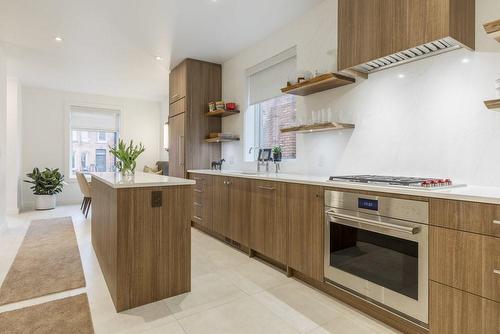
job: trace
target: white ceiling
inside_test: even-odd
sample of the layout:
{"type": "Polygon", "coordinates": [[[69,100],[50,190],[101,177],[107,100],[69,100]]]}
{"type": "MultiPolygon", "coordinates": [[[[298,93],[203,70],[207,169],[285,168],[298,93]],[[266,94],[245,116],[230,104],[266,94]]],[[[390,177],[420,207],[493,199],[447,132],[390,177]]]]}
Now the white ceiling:
{"type": "Polygon", "coordinates": [[[103,0],[0,0],[0,41],[4,42],[9,60],[8,65],[9,75],[18,77],[23,84],[88,93],[129,97],[135,97],[159,100],[167,94],[168,69],[187,57],[221,63],[290,22],[323,0],[103,0]],[[64,40],[61,44],[54,41],[55,36],[62,36],[64,40]],[[163,57],[162,61],[154,60],[157,55],[163,57]]]}

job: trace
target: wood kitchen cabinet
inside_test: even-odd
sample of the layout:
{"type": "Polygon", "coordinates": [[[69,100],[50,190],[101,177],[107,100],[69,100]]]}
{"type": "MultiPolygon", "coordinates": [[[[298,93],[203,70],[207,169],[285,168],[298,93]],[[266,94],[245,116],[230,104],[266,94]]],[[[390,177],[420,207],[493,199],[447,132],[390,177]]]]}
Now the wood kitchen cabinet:
{"type": "Polygon", "coordinates": [[[338,71],[345,70],[364,63],[446,37],[450,37],[473,50],[475,46],[475,0],[338,0],[338,71]]]}
{"type": "Polygon", "coordinates": [[[169,134],[169,176],[185,177],[188,169],[203,169],[210,168],[212,161],[219,160],[221,156],[221,143],[209,144],[205,140],[210,132],[221,132],[221,119],[216,117],[205,117],[209,102],[220,100],[222,92],[221,77],[221,65],[190,59],[186,59],[171,71],[170,78],[169,134]]]}
{"type": "Polygon", "coordinates": [[[250,248],[280,263],[285,264],[287,259],[287,220],[286,184],[281,182],[256,181],[252,181],[251,190],[251,212],[250,235],[250,248]]]}
{"type": "Polygon", "coordinates": [[[430,320],[429,325],[430,334],[496,334],[500,333],[500,303],[495,302],[448,286],[430,281],[430,295],[429,316],[430,320]]]}
{"type": "Polygon", "coordinates": [[[185,176],[185,136],[186,122],[185,113],[182,113],[170,118],[169,119],[169,176],[184,178],[185,176]]]}
{"type": "Polygon", "coordinates": [[[198,174],[190,174],[190,178],[197,182],[192,188],[193,193],[192,196],[192,215],[191,220],[194,222],[200,224],[204,228],[210,231],[213,230],[212,221],[213,193],[213,180],[212,176],[208,175],[198,174]]]}
{"type": "Polygon", "coordinates": [[[482,203],[440,199],[430,199],[430,225],[439,226],[452,229],[470,232],[497,237],[500,237],[500,205],[482,203]]]}
{"type": "Polygon", "coordinates": [[[430,254],[429,261],[429,278],[434,281],[499,302],[500,302],[500,239],[482,235],[437,227],[431,227],[429,235],[430,254]]]}
{"type": "Polygon", "coordinates": [[[286,185],[286,197],[288,232],[288,266],[319,281],[323,281],[324,277],[324,198],[323,188],[319,186],[312,186],[290,183],[286,185]]]}
{"type": "Polygon", "coordinates": [[[241,178],[225,177],[221,177],[215,176],[213,180],[213,213],[212,217],[213,225],[213,231],[230,239],[239,243],[244,246],[248,246],[250,206],[250,181],[241,178]]]}
{"type": "Polygon", "coordinates": [[[169,100],[170,104],[174,103],[182,98],[186,97],[187,85],[187,62],[183,62],[180,64],[171,71],[169,78],[170,83],[169,86],[169,100]]]}

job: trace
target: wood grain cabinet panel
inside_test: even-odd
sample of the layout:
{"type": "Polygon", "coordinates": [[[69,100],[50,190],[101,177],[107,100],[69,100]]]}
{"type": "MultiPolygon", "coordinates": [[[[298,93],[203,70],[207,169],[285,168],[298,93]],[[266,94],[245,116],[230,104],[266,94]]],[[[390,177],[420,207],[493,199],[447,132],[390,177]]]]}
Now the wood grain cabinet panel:
{"type": "Polygon", "coordinates": [[[252,181],[251,198],[251,203],[250,248],[280,263],[285,264],[287,257],[287,234],[286,211],[286,184],[281,182],[252,181]]]}
{"type": "Polygon", "coordinates": [[[251,208],[250,204],[251,198],[250,186],[251,182],[249,180],[241,178],[230,178],[227,185],[228,191],[228,199],[227,218],[224,225],[224,235],[232,240],[237,242],[245,246],[249,246],[250,212],[251,208]]]}
{"type": "Polygon", "coordinates": [[[171,104],[185,97],[187,92],[187,62],[183,62],[180,64],[171,71],[169,78],[170,83],[169,88],[169,103],[171,104]]]}
{"type": "Polygon", "coordinates": [[[323,188],[319,186],[311,186],[289,183],[286,187],[286,198],[288,230],[288,258],[287,265],[294,269],[303,273],[319,281],[323,281],[324,277],[324,214],[324,201],[323,188]]]}
{"type": "Polygon", "coordinates": [[[169,106],[169,117],[173,117],[182,113],[185,113],[187,109],[186,108],[186,102],[185,98],[182,98],[169,106]]]}
{"type": "Polygon", "coordinates": [[[249,234],[250,214],[250,201],[251,197],[249,180],[238,178],[213,176],[213,206],[212,221],[213,231],[221,235],[239,243],[244,246],[248,246],[249,242],[248,238],[249,234]]]}
{"type": "Polygon", "coordinates": [[[436,227],[430,227],[430,256],[429,275],[431,280],[441,283],[500,302],[500,239],[483,235],[436,227]]]}
{"type": "Polygon", "coordinates": [[[196,180],[196,185],[193,186],[192,213],[191,220],[202,225],[205,228],[211,231],[213,229],[212,224],[212,209],[213,205],[212,201],[213,197],[213,181],[212,176],[208,175],[194,174],[190,174],[190,179],[196,180]]]}
{"type": "Polygon", "coordinates": [[[430,322],[429,324],[430,334],[496,334],[500,333],[500,303],[495,302],[484,298],[431,281],[430,284],[430,303],[429,308],[430,322]]]}
{"type": "Polygon", "coordinates": [[[221,176],[213,176],[213,202],[212,221],[213,231],[221,235],[225,235],[225,226],[227,226],[228,212],[229,193],[227,188],[227,184],[230,178],[221,176]]]}
{"type": "Polygon", "coordinates": [[[169,176],[182,178],[186,177],[185,168],[185,114],[183,113],[170,118],[169,119],[169,176]]]}
{"type": "Polygon", "coordinates": [[[471,232],[498,237],[500,237],[500,205],[471,202],[437,199],[431,199],[429,204],[430,214],[430,225],[439,226],[458,230],[471,232]]]}

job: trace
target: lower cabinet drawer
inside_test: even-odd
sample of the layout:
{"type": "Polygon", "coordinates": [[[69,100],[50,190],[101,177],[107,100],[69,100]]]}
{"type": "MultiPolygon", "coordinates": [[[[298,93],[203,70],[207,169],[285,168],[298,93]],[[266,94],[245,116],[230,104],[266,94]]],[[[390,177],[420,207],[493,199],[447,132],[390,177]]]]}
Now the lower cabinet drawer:
{"type": "Polygon", "coordinates": [[[443,227],[470,232],[498,237],[500,237],[500,205],[461,201],[438,199],[431,199],[429,208],[430,210],[430,225],[443,227]]]}
{"type": "Polygon", "coordinates": [[[430,298],[429,315],[430,321],[429,325],[430,329],[430,334],[496,334],[500,333],[500,303],[496,302],[459,290],[431,281],[430,284],[430,298]]]}
{"type": "Polygon", "coordinates": [[[212,177],[208,175],[190,174],[190,179],[196,180],[196,185],[193,186],[192,201],[192,211],[191,220],[194,222],[199,224],[208,229],[212,230],[212,177]]]}
{"type": "Polygon", "coordinates": [[[495,301],[500,302],[500,238],[479,235],[477,234],[453,230],[437,227],[430,227],[429,242],[430,246],[429,257],[429,276],[431,280],[451,286],[495,301]]]}

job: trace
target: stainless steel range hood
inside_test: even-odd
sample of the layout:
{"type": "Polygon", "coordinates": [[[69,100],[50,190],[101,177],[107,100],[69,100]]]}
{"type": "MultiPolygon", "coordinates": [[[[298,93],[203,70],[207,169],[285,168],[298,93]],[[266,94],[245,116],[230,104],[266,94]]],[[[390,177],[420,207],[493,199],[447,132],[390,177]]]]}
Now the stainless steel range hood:
{"type": "Polygon", "coordinates": [[[360,72],[369,74],[392,67],[404,64],[413,61],[419,60],[424,58],[441,54],[453,50],[459,49],[463,46],[453,38],[447,37],[432,42],[423,44],[415,47],[370,61],[356,66],[351,69],[353,69],[360,72]]]}

